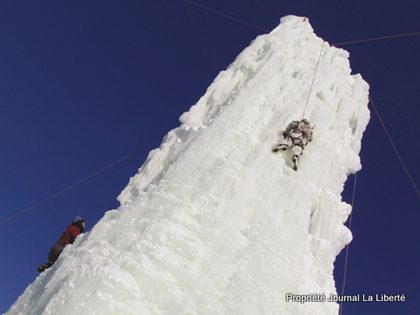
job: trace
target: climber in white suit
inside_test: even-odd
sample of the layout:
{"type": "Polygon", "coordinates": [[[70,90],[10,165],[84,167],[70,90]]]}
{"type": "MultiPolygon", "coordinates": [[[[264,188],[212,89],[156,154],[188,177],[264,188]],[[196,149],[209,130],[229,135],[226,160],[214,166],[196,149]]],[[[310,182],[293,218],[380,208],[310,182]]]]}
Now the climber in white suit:
{"type": "Polygon", "coordinates": [[[286,151],[290,145],[292,149],[293,157],[292,155],[293,165],[293,169],[297,172],[299,158],[307,144],[312,140],[313,129],[307,119],[303,119],[300,121],[292,121],[287,127],[283,133],[283,137],[278,144],[273,147],[272,151],[275,153],[279,151],[286,151]]]}

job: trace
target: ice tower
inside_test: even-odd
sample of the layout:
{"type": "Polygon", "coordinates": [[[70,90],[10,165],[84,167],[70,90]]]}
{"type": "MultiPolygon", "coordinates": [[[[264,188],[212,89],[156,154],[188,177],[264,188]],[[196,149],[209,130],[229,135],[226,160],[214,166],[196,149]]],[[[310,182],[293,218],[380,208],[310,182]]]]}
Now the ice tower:
{"type": "Polygon", "coordinates": [[[160,147],[150,153],[147,160],[119,196],[120,207],[107,213],[92,230],[66,249],[53,267],[39,276],[27,289],[6,314],[50,315],[105,315],[109,314],[134,315],[190,315],[338,314],[337,303],[294,303],[285,301],[285,294],[336,293],[332,266],[336,256],[351,239],[351,233],[343,224],[351,211],[350,206],[342,201],[341,194],[347,175],[360,169],[361,138],[369,119],[368,103],[368,86],[358,74],[352,76],[347,51],[331,46],[316,36],[306,18],[287,16],[271,33],[257,37],[226,70],[220,73],[197,104],[181,116],[181,125],[168,133],[160,147]],[[289,121],[302,118],[306,102],[305,117],[315,124],[314,139],[305,150],[298,172],[293,171],[288,162],[288,153],[274,155],[270,150],[289,121]],[[308,93],[318,64],[313,89],[308,93]]]}

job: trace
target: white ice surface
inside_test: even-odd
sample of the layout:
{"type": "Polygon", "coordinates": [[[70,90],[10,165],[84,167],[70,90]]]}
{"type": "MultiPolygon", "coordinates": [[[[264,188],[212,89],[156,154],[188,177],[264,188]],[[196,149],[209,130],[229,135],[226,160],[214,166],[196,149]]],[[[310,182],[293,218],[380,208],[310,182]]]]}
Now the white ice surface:
{"type": "Polygon", "coordinates": [[[285,303],[285,293],[336,293],[332,264],[336,256],[351,239],[351,232],[343,225],[349,214],[351,207],[342,201],[341,194],[347,175],[361,169],[359,154],[362,136],[369,119],[368,102],[368,86],[359,75],[351,75],[347,52],[325,44],[305,116],[316,126],[313,139],[304,152],[298,173],[291,169],[288,154],[273,154],[270,149],[289,122],[302,117],[323,40],[315,36],[308,20],[288,15],[270,34],[259,36],[237,58],[226,71],[220,73],[197,104],[181,116],[181,126],[168,133],[160,147],[150,153],[147,160],[119,196],[120,208],[108,212],[90,232],[78,238],[74,245],[67,247],[55,265],[32,283],[6,314],[101,315],[197,314],[201,315],[236,314],[240,315],[289,314],[338,314],[338,305],[334,303],[285,303]]]}

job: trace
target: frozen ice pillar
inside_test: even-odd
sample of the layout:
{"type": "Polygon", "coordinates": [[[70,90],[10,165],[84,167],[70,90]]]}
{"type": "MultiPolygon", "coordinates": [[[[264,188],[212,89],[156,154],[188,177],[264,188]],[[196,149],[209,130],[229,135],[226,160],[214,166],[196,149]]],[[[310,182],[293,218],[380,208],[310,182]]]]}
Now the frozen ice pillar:
{"type": "Polygon", "coordinates": [[[144,164],[119,196],[121,204],[118,210],[109,211],[94,228],[66,249],[56,264],[37,278],[6,314],[102,315],[111,314],[213,315],[218,314],[258,315],[269,314],[338,314],[338,305],[334,303],[306,303],[286,302],[285,294],[336,293],[333,277],[333,261],[342,248],[351,240],[351,233],[343,224],[351,209],[340,197],[347,175],[361,169],[359,154],[362,134],[369,119],[368,102],[368,86],[359,75],[351,75],[347,52],[324,44],[319,66],[305,116],[316,126],[313,140],[304,151],[298,173],[290,168],[287,154],[273,154],[270,149],[290,120],[301,119],[323,42],[314,33],[306,18],[287,16],[270,34],[259,36],[237,58],[226,71],[220,73],[197,104],[181,116],[181,127],[169,132],[159,149],[152,151],[144,164]]]}

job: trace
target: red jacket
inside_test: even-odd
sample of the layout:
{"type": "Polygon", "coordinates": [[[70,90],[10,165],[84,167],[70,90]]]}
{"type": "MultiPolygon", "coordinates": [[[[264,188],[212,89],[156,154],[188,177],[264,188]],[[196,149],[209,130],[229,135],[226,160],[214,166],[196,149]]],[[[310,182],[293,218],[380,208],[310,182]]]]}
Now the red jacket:
{"type": "Polygon", "coordinates": [[[75,239],[81,232],[77,226],[73,225],[69,225],[64,232],[60,238],[58,242],[59,243],[64,247],[65,246],[73,243],[75,239]]]}

